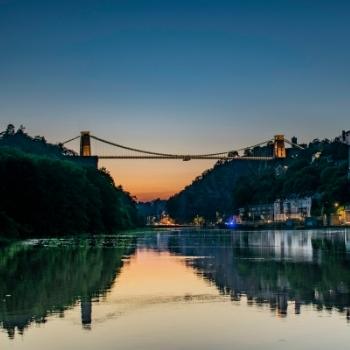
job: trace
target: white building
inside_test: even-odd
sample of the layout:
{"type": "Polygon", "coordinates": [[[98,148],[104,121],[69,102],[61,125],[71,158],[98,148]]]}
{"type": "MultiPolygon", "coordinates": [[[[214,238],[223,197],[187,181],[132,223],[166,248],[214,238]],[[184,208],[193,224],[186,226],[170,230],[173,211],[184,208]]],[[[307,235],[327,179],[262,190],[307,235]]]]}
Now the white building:
{"type": "Polygon", "coordinates": [[[285,221],[291,219],[303,221],[306,217],[310,217],[311,215],[312,200],[311,197],[305,197],[303,198],[297,198],[279,199],[274,202],[274,221],[285,221]]]}
{"type": "Polygon", "coordinates": [[[343,130],[342,135],[340,135],[337,139],[342,142],[348,145],[350,145],[350,130],[346,131],[344,131],[343,130]]]}

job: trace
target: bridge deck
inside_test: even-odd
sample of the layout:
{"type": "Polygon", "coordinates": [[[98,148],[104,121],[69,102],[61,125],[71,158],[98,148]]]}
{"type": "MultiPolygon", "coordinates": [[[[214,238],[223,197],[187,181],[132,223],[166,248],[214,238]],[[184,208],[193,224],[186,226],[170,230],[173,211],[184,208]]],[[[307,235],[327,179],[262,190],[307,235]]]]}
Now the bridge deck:
{"type": "Polygon", "coordinates": [[[122,156],[124,155],[118,156],[111,156],[105,155],[107,156],[98,156],[99,159],[178,159],[186,161],[192,160],[250,160],[265,161],[269,161],[275,159],[272,157],[241,157],[209,156],[195,156],[197,155],[189,156],[160,156],[146,155],[140,156],[136,155],[126,156],[128,155],[122,156]]]}

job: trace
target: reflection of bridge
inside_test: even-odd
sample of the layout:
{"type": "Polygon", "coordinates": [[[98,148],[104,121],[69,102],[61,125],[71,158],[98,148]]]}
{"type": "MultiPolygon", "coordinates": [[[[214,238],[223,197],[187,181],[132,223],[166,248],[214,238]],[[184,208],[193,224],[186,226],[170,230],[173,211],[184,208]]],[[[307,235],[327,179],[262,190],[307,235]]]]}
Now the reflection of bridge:
{"type": "Polygon", "coordinates": [[[98,155],[98,159],[180,159],[184,161],[204,159],[211,160],[231,160],[235,159],[246,160],[253,160],[264,161],[276,159],[282,159],[286,158],[286,143],[295,148],[304,149],[300,146],[284,138],[284,135],[275,135],[273,139],[267,140],[251,146],[244,147],[239,149],[207,154],[174,154],[149,151],[126,146],[91,135],[89,131],[82,131],[80,136],[78,136],[61,143],[62,146],[70,142],[80,138],[80,156],[84,157],[88,157],[92,156],[91,145],[91,139],[132,153],[119,155],[98,155]]]}

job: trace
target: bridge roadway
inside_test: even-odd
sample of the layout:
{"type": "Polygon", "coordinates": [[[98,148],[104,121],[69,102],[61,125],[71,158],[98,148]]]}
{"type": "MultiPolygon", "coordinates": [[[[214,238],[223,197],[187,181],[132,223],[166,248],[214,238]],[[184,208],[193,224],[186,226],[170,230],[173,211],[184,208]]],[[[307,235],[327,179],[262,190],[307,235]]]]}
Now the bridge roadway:
{"type": "Polygon", "coordinates": [[[197,160],[250,160],[265,161],[269,161],[275,159],[272,157],[257,157],[251,156],[253,157],[246,156],[248,157],[240,156],[236,157],[220,156],[210,156],[192,155],[194,156],[189,155],[181,156],[182,155],[168,156],[143,155],[142,156],[136,155],[132,155],[108,156],[99,155],[98,158],[101,159],[180,159],[184,161],[197,160]]]}

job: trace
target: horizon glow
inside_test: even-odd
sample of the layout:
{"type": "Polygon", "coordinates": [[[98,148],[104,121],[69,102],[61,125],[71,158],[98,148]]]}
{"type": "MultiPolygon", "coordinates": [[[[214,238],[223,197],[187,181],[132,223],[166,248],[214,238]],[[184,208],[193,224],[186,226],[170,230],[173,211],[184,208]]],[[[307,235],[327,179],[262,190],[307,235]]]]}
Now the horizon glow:
{"type": "MultiPolygon", "coordinates": [[[[342,1],[223,1],[190,0],[184,1],[139,0],[132,2],[121,0],[30,1],[0,0],[0,129],[4,129],[8,123],[27,126],[28,135],[44,135],[49,142],[58,143],[85,130],[106,139],[135,147],[170,153],[208,153],[239,148],[270,138],[281,132],[289,138],[295,135],[302,143],[316,138],[335,138],[344,129],[350,129],[348,112],[350,108],[350,49],[347,43],[350,32],[349,3],[342,1]]],[[[110,171],[116,182],[141,200],[166,198],[180,190],[216,161],[118,161],[108,160],[99,163],[110,171]]],[[[94,143],[93,152],[97,154],[114,152],[94,143]]]]}

